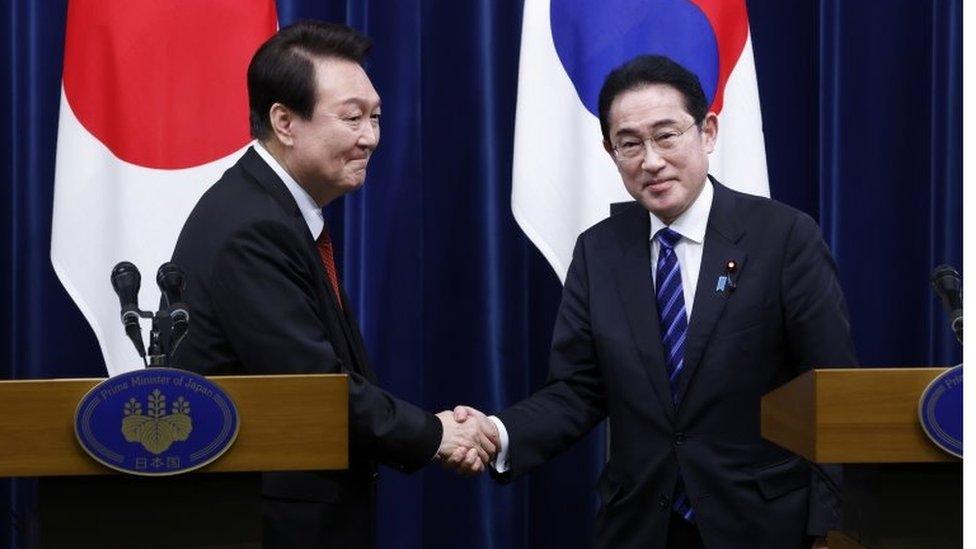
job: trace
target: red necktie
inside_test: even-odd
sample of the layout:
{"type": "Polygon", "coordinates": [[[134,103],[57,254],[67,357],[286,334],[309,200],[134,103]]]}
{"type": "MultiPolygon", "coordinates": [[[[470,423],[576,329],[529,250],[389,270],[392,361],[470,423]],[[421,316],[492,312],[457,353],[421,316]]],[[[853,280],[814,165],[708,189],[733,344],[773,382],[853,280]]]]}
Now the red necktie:
{"type": "Polygon", "coordinates": [[[340,310],[344,309],[339,288],[339,281],[338,272],[335,264],[332,243],[327,227],[324,227],[319,236],[316,243],[322,264],[326,272],[330,284],[335,294],[337,304],[339,304],[340,310]]]}

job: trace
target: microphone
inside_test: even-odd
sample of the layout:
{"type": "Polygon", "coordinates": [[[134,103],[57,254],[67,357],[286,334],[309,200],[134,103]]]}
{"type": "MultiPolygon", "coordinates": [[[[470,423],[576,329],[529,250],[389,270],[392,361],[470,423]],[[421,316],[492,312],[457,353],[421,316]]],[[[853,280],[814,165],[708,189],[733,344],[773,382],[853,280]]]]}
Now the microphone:
{"type": "Polygon", "coordinates": [[[182,293],[185,287],[185,276],[181,268],[173,262],[166,262],[159,267],[156,278],[157,284],[166,300],[166,306],[182,303],[182,293]]]}
{"type": "Polygon", "coordinates": [[[145,349],[140,326],[140,313],[138,305],[138,294],[141,283],[141,276],[136,266],[130,262],[124,261],[117,264],[112,270],[110,279],[114,290],[120,300],[121,312],[121,320],[125,328],[125,332],[134,345],[140,357],[145,358],[145,349]]]}
{"type": "Polygon", "coordinates": [[[959,342],[963,342],[963,313],[962,290],[962,280],[960,275],[953,267],[946,265],[939,265],[932,273],[931,280],[934,290],[940,299],[949,319],[951,327],[959,342]]]}
{"type": "Polygon", "coordinates": [[[169,352],[172,353],[188,331],[189,313],[187,305],[183,301],[182,295],[185,288],[185,274],[179,266],[172,262],[165,262],[157,271],[156,280],[164,299],[165,305],[168,309],[171,322],[171,327],[169,339],[169,352]]]}

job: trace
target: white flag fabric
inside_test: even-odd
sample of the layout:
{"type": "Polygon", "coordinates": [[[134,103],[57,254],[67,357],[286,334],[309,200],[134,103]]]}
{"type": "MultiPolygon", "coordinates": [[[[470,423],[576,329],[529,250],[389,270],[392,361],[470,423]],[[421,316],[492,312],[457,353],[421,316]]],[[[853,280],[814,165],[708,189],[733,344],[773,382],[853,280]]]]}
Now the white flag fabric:
{"type": "Polygon", "coordinates": [[[599,2],[580,0],[526,0],[524,7],[514,145],[512,208],[517,223],[554,269],[561,281],[565,280],[576,238],[582,231],[609,216],[610,203],[634,200],[626,192],[613,162],[603,148],[597,110],[598,93],[607,72],[640,54],[665,54],[697,74],[719,118],[719,139],[709,161],[709,171],[730,188],[767,197],[769,192],[758,89],[744,0],[607,0],[599,2]]]}
{"type": "Polygon", "coordinates": [[[196,0],[69,0],[55,178],[51,259],[58,277],[91,326],[100,345],[109,375],[144,367],[121,325],[119,301],[110,284],[110,270],[119,261],[132,261],[141,271],[140,307],[156,310],[160,294],[155,281],[156,269],[170,257],[183,222],[203,192],[239,157],[249,143],[246,68],[256,48],[276,30],[277,18],[273,0],[242,0],[234,2],[200,2],[196,0]]]}

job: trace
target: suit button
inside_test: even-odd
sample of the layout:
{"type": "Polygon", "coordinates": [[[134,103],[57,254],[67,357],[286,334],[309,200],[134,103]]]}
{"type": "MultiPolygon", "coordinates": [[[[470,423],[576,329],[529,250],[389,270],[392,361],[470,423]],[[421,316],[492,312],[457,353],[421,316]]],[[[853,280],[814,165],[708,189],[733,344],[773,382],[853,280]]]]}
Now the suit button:
{"type": "Polygon", "coordinates": [[[674,443],[677,445],[683,445],[686,440],[686,436],[683,432],[679,432],[675,434],[674,439],[674,443]]]}
{"type": "Polygon", "coordinates": [[[670,499],[667,495],[662,495],[659,499],[659,506],[663,509],[669,509],[670,507],[670,499]]]}

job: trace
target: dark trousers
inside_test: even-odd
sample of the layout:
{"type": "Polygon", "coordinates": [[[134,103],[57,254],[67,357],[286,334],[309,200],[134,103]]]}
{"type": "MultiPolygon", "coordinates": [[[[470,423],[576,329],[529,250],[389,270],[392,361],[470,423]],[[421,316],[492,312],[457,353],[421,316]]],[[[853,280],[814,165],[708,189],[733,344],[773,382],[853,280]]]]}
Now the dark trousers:
{"type": "Polygon", "coordinates": [[[693,523],[687,521],[672,511],[668,529],[668,533],[666,547],[669,549],[704,549],[704,545],[701,538],[698,527],[693,523]]]}
{"type": "Polygon", "coordinates": [[[262,545],[264,549],[372,549],[375,545],[372,517],[369,513],[349,513],[348,509],[334,503],[293,501],[263,498],[263,541],[262,545]]]}
{"type": "Polygon", "coordinates": [[[348,471],[322,472],[294,472],[264,473],[263,478],[262,516],[263,544],[264,549],[373,549],[375,545],[375,506],[376,476],[372,467],[354,463],[348,471]]]}

